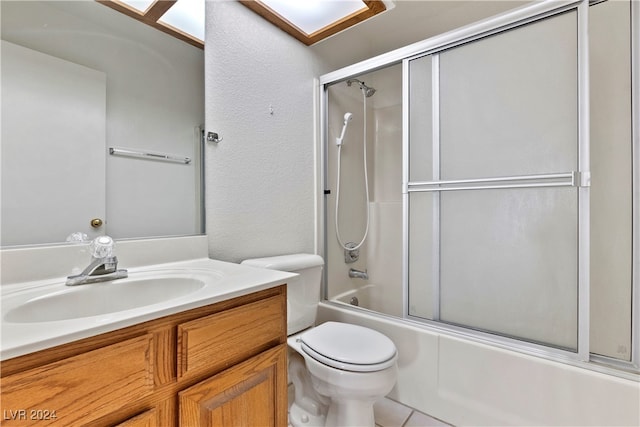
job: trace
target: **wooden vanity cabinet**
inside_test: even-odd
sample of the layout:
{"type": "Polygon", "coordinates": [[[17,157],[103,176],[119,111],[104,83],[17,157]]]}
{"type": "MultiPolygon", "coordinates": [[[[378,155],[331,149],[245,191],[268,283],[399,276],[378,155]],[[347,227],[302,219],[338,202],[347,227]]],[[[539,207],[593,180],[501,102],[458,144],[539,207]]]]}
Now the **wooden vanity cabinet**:
{"type": "Polygon", "coordinates": [[[84,425],[95,426],[148,427],[215,425],[220,426],[287,426],[287,415],[286,286],[277,287],[180,313],[1,362],[0,377],[2,426],[84,425]]]}
{"type": "Polygon", "coordinates": [[[197,384],[179,393],[179,417],[181,426],[287,426],[287,405],[286,396],[278,396],[277,391],[284,385],[286,390],[286,376],[282,377],[281,372],[286,372],[287,367],[286,354],[286,346],[278,346],[197,384]]]}

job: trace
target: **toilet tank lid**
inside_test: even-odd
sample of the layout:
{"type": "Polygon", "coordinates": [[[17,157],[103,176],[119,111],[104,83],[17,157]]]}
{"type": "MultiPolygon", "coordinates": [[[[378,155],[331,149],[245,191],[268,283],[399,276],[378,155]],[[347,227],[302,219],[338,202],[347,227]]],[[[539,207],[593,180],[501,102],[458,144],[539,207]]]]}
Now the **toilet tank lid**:
{"type": "Polygon", "coordinates": [[[249,259],[242,261],[242,264],[261,268],[293,272],[307,268],[318,267],[324,265],[323,258],[318,255],[301,253],[299,254],[295,254],[249,259]]]}

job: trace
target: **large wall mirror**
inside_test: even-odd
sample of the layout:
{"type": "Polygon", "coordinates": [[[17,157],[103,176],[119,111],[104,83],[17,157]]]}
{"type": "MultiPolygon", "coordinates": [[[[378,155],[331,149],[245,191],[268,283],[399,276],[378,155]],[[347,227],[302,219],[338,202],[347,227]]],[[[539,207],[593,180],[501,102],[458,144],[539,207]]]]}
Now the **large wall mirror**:
{"type": "Polygon", "coordinates": [[[202,234],[203,230],[202,129],[204,121],[204,51],[93,1],[2,1],[0,5],[2,49],[1,74],[2,107],[1,154],[1,233],[0,246],[4,247],[65,242],[70,234],[80,232],[92,237],[105,233],[117,239],[202,234]]]}

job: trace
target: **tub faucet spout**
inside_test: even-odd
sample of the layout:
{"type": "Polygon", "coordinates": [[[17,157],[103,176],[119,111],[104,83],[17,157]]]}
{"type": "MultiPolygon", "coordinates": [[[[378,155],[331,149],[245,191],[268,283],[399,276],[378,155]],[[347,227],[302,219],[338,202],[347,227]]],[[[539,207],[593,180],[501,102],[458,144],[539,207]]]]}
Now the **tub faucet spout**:
{"type": "Polygon", "coordinates": [[[367,280],[369,279],[368,275],[367,270],[363,271],[358,270],[353,268],[352,267],[349,271],[349,277],[354,278],[358,278],[362,279],[367,280]]]}

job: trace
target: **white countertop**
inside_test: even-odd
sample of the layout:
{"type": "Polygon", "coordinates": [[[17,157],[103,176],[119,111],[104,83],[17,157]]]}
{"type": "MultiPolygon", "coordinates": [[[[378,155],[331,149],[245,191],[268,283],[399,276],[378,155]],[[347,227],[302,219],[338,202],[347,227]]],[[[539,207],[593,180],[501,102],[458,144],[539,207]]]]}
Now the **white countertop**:
{"type": "Polygon", "coordinates": [[[243,265],[203,258],[199,259],[138,267],[128,269],[130,279],[147,275],[160,278],[164,272],[168,275],[182,275],[204,281],[204,286],[188,294],[164,301],[131,309],[98,315],[51,321],[9,321],[5,319],[12,310],[38,298],[56,293],[68,292],[72,289],[101,285],[108,285],[108,283],[89,284],[72,287],[65,286],[66,277],[47,280],[18,283],[2,286],[0,356],[1,361],[37,351],[130,326],[143,322],[270,288],[285,283],[297,274],[256,268],[243,265]]]}

